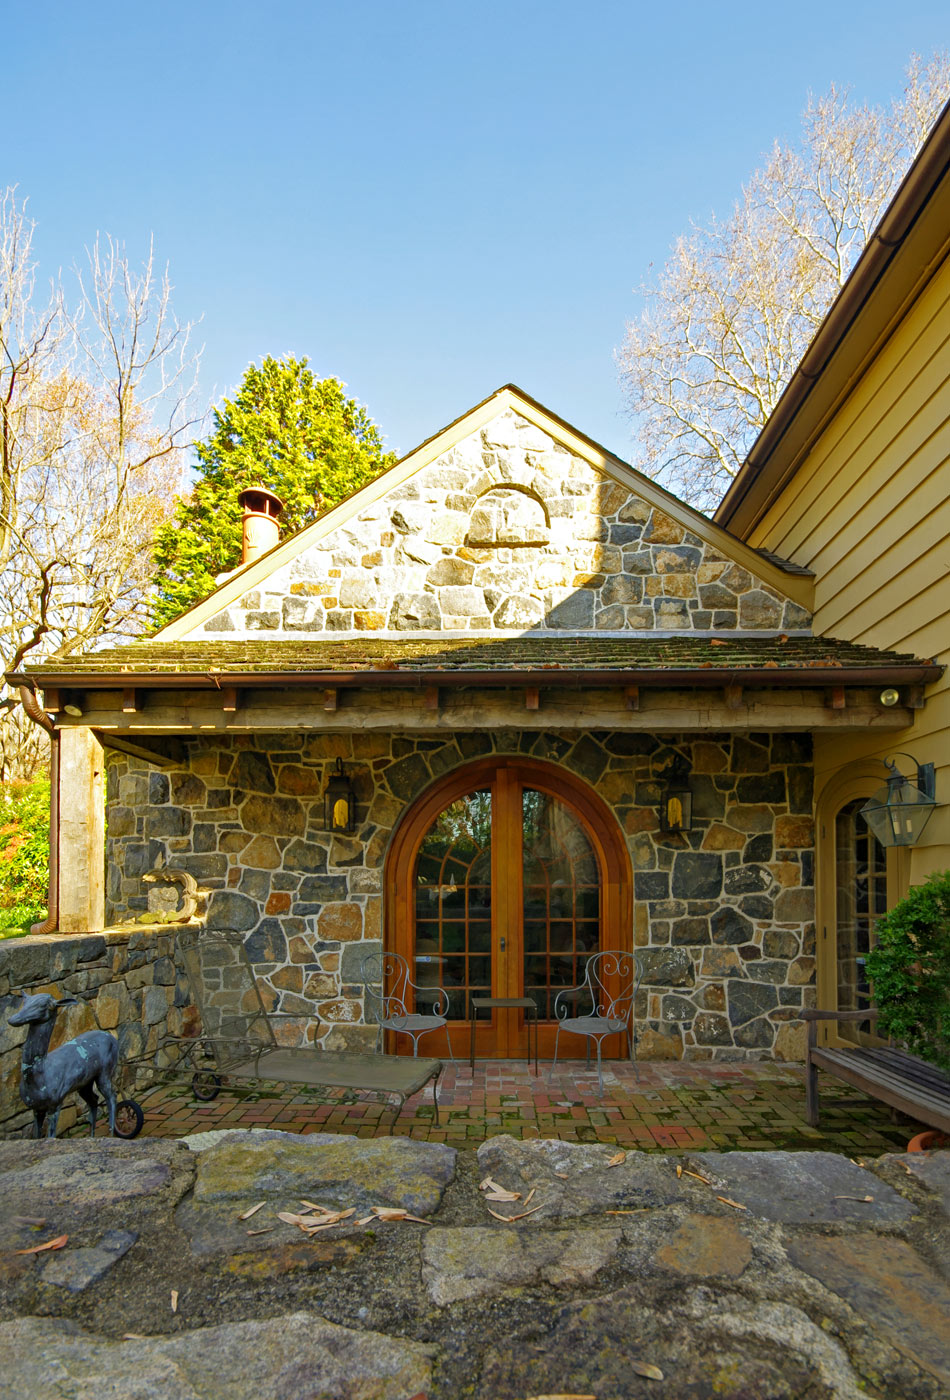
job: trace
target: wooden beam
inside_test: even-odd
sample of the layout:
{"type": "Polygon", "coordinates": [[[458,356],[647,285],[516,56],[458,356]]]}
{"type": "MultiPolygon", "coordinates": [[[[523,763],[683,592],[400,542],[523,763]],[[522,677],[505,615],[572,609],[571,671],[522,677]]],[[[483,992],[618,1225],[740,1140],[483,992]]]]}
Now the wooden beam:
{"type": "MultiPolygon", "coordinates": [[[[160,751],[141,741],[133,742],[121,736],[95,730],[96,735],[103,746],[143,760],[161,769],[170,769],[180,765],[184,756],[173,756],[160,751]]],[[[170,741],[180,748],[180,741],[170,741]]]]}
{"type": "Polygon", "coordinates": [[[726,685],[723,689],[724,698],[726,707],[731,710],[739,710],[742,706],[743,686],[737,684],[735,685],[726,685]]]}
{"type": "Polygon", "coordinates": [[[324,694],[324,705],[323,707],[326,712],[335,712],[338,707],[338,692],[336,688],[327,688],[324,694]]]}
{"type": "Polygon", "coordinates": [[[826,703],[829,708],[836,710],[842,710],[846,708],[846,694],[844,686],[835,686],[830,689],[827,696],[826,703]]]}
{"type": "Polygon", "coordinates": [[[59,827],[56,853],[59,897],[59,930],[64,933],[96,932],[104,928],[104,866],[105,814],[102,781],[105,765],[103,749],[96,736],[89,728],[79,726],[60,730],[59,797],[59,827]]]}
{"type": "Polygon", "coordinates": [[[639,686],[627,686],[624,691],[626,703],[626,708],[631,711],[638,711],[640,708],[640,690],[639,686]]]}
{"type": "Polygon", "coordinates": [[[236,712],[238,705],[239,693],[236,687],[227,686],[222,688],[221,692],[222,698],[222,708],[225,713],[232,713],[236,712]]]}
{"type": "Polygon", "coordinates": [[[424,708],[429,711],[438,712],[440,703],[439,686],[429,686],[425,688],[424,697],[424,708]]]}
{"type": "Polygon", "coordinates": [[[924,696],[924,690],[922,686],[912,686],[907,688],[906,693],[905,703],[907,707],[913,710],[918,710],[924,708],[925,703],[924,696]]]}
{"type": "Polygon", "coordinates": [[[56,713],[60,711],[62,707],[61,692],[60,688],[48,688],[43,693],[43,709],[50,713],[56,713]]]}
{"type": "Polygon", "coordinates": [[[137,688],[131,687],[127,687],[123,689],[122,708],[124,713],[136,713],[139,709],[137,688]]]}
{"type": "Polygon", "coordinates": [[[525,691],[525,708],[530,711],[538,711],[540,703],[540,692],[538,687],[528,687],[525,691]]]}

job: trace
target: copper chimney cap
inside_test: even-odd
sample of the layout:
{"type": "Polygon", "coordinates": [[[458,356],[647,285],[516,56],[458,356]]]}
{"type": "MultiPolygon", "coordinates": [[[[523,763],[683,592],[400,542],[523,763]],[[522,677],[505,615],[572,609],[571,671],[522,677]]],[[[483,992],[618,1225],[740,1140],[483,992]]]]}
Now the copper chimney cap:
{"type": "Polygon", "coordinates": [[[238,495],[238,502],[243,508],[243,527],[242,564],[252,563],[279,543],[279,527],[278,518],[283,508],[283,502],[272,492],[261,485],[244,488],[238,495]]]}

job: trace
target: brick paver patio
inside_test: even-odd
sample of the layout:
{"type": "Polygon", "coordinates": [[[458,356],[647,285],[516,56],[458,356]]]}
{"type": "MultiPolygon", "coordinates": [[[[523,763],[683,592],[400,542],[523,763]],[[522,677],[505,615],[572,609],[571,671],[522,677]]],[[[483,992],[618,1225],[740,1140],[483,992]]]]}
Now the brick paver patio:
{"type": "MultiPolygon", "coordinates": [[[[596,1073],[586,1071],[583,1062],[560,1062],[556,1070],[544,1063],[537,1077],[522,1062],[493,1061],[477,1063],[473,1077],[466,1062],[447,1063],[439,1088],[441,1125],[436,1128],[429,1089],[409,1100],[392,1129],[397,1135],[472,1147],[494,1134],[609,1143],[649,1151],[720,1150],[829,1150],[854,1155],[901,1151],[920,1126],[831,1078],[821,1077],[821,1127],[809,1129],[804,1116],[804,1078],[802,1068],[768,1062],[713,1064],[653,1063],[638,1066],[615,1062],[604,1068],[604,1098],[598,1096],[596,1073]]],[[[296,1086],[263,1085],[245,1098],[224,1090],[212,1103],[197,1102],[186,1082],[145,1092],[138,1098],[147,1115],[143,1135],[176,1137],[212,1128],[267,1127],[296,1132],[337,1132],[369,1137],[388,1133],[393,1109],[366,1099],[326,1101],[326,1094],[296,1086]]]]}

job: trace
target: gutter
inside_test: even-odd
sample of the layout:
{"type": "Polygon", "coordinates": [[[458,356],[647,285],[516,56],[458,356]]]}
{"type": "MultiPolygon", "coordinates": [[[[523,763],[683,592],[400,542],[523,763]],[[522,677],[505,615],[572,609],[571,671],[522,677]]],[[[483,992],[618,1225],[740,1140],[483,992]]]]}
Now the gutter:
{"type": "Polygon", "coordinates": [[[57,931],[59,908],[59,839],[60,821],[59,802],[60,752],[59,735],[54,724],[39,704],[36,693],[22,684],[18,689],[22,706],[29,719],[45,730],[50,736],[51,753],[50,768],[50,806],[48,915],[46,919],[31,926],[30,935],[44,935],[57,931]]]}
{"type": "Polygon", "coordinates": [[[950,166],[950,103],[946,104],[851,273],[844,284],[739,471],[713,515],[714,522],[727,529],[769,457],[775,450],[885,273],[950,166]]]}

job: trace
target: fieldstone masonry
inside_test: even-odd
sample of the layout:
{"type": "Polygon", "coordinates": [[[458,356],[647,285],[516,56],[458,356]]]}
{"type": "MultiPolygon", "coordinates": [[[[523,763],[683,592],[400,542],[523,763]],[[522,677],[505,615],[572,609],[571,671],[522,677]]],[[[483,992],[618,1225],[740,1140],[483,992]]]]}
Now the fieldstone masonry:
{"type": "Polygon", "coordinates": [[[811,741],[809,735],[751,734],[681,738],[598,731],[578,734],[500,730],[448,737],[365,733],[303,736],[289,733],[187,740],[188,765],[168,773],[148,772],[137,760],[113,755],[110,760],[108,818],[110,919],[134,917],[148,902],[141,876],[158,862],[191,872],[205,893],[207,926],[240,930],[272,1007],[301,1019],[287,1024],[289,1037],[319,1040],[326,1048],[370,1048],[376,1031],[364,1023],[360,965],[381,943],[384,861],[392,830],[406,808],[438,777],[486,754],[521,754],[562,765],[591,785],[611,808],[626,837],[634,874],[635,942],[645,966],[638,1015],[642,1058],[736,1059],[771,1054],[784,1060],[803,1057],[801,1007],[812,1004],[815,964],[811,741]],[[664,777],[678,758],[686,757],[692,774],[694,827],[687,835],[665,836],[658,831],[657,808],[664,777]],[[323,831],[323,789],[338,756],[344,761],[358,798],[358,828],[351,837],[323,831]]]}
{"type": "Polygon", "coordinates": [[[567,630],[764,630],[809,628],[811,615],[631,491],[600,472],[514,412],[507,411],[323,537],[203,625],[208,637],[272,634],[298,639],[316,633],[567,630]]]}

